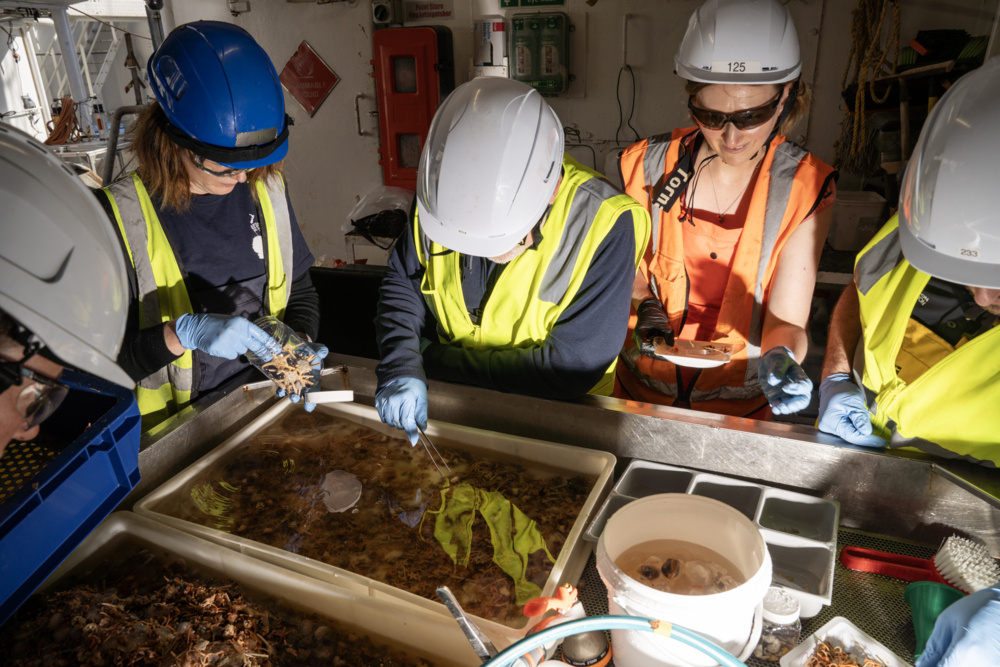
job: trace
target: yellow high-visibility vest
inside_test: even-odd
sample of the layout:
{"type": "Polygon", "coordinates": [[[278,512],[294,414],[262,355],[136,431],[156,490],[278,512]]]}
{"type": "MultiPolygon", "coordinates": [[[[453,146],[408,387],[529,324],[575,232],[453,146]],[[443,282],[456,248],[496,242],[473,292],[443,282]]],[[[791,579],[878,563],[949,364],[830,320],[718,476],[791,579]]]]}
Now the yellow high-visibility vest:
{"type": "MultiPolygon", "coordinates": [[[[110,202],[136,278],[140,302],[140,330],[170,321],[193,311],[182,273],[171,246],[158,218],[154,205],[138,175],[134,173],[102,189],[110,202]]],[[[266,185],[258,181],[256,189],[264,221],[266,247],[268,301],[271,314],[280,319],[283,315],[291,288],[293,267],[290,213],[287,204],[283,179],[279,178],[266,185]]],[[[139,381],[135,391],[145,431],[191,403],[195,359],[192,351],[186,350],[182,355],[162,369],[139,381]]]]}
{"type": "Polygon", "coordinates": [[[897,375],[897,359],[904,342],[913,309],[931,276],[917,270],[904,258],[899,243],[898,220],[895,215],[859,254],[855,266],[855,279],[858,290],[864,338],[864,386],[875,395],[870,408],[874,433],[888,440],[895,432],[905,440],[898,446],[912,446],[932,454],[995,465],[1000,464],[1000,413],[995,409],[1000,403],[1000,327],[995,327],[958,347],[908,384],[897,375]]]}
{"type": "MultiPolygon", "coordinates": [[[[425,269],[421,287],[426,302],[436,318],[441,342],[479,350],[515,348],[542,344],[560,317],[576,296],[594,256],[620,215],[630,210],[633,219],[636,249],[635,269],[648,242],[650,230],[648,213],[635,200],[619,191],[596,172],[582,166],[569,156],[564,156],[562,181],[544,224],[541,243],[533,251],[522,253],[505,268],[493,288],[479,324],[473,323],[466,308],[462,289],[460,255],[432,242],[420,232],[419,220],[414,216],[414,237],[419,259],[425,269]]],[[[615,364],[613,360],[600,382],[588,393],[611,395],[615,364]]]]}

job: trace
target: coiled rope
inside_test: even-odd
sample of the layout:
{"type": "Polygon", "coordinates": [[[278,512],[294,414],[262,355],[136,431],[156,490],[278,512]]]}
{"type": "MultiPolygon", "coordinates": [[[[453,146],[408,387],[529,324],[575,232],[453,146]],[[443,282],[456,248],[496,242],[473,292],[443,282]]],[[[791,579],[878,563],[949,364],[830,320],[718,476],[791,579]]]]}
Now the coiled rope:
{"type": "Polygon", "coordinates": [[[856,87],[853,109],[846,109],[841,137],[836,146],[834,166],[865,176],[871,176],[878,168],[878,154],[866,125],[865,107],[868,94],[879,104],[886,101],[892,89],[892,85],[887,85],[882,95],[877,94],[874,81],[883,71],[890,50],[895,50],[891,63],[891,72],[895,74],[900,48],[899,36],[901,4],[900,0],[858,0],[858,5],[852,14],[851,35],[851,49],[842,79],[842,90],[847,91],[849,77],[853,68],[853,77],[849,85],[856,87]],[[892,25],[884,45],[882,36],[890,6],[892,11],[892,25]]]}
{"type": "Polygon", "coordinates": [[[75,104],[71,97],[62,97],[61,103],[62,107],[57,120],[48,122],[47,127],[50,132],[44,143],[48,145],[60,145],[79,142],[84,138],[89,138],[89,134],[80,129],[75,113],[75,104]]]}

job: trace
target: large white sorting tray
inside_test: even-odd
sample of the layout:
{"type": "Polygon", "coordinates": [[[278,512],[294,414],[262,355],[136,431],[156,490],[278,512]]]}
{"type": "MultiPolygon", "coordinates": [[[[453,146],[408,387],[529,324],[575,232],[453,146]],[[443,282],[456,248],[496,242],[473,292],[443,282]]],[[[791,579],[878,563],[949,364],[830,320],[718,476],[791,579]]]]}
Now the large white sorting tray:
{"type": "Polygon", "coordinates": [[[206,576],[236,582],[248,593],[278,599],[290,608],[327,618],[335,624],[358,631],[376,643],[385,644],[423,658],[440,667],[461,667],[481,662],[454,620],[435,614],[418,612],[391,601],[377,599],[350,591],[232,551],[131,512],[115,512],[103,521],[74,551],[38,590],[43,593],[57,586],[60,579],[71,573],[101,548],[132,545],[181,557],[194,570],[206,576]]]}
{"type": "MultiPolygon", "coordinates": [[[[158,488],[134,506],[135,512],[243,553],[364,595],[387,599],[452,619],[450,613],[443,604],[332,565],[213,528],[177,518],[166,513],[178,494],[188,494],[194,480],[235,454],[256,434],[284,416],[287,411],[303,409],[286,401],[280,401],[244,429],[158,488]]],[[[609,453],[487,431],[432,420],[425,431],[432,442],[446,441],[469,452],[496,453],[498,457],[573,475],[582,475],[596,480],[559,553],[542,590],[542,596],[552,596],[557,587],[565,583],[577,584],[594,545],[582,539],[587,524],[612,483],[615,457],[609,453]]],[[[394,437],[401,437],[402,432],[382,423],[373,407],[350,403],[333,403],[316,408],[394,437]]],[[[498,648],[504,648],[523,636],[534,620],[526,619],[515,627],[470,614],[474,622],[491,638],[498,648]]]]}
{"type": "Polygon", "coordinates": [[[686,493],[710,497],[732,506],[753,521],[761,532],[772,558],[774,584],[785,588],[800,601],[802,618],[811,618],[831,603],[840,507],[837,502],[719,475],[641,460],[633,460],[619,479],[589,526],[584,539],[597,543],[607,521],[618,509],[635,499],[659,493],[686,493]]]}

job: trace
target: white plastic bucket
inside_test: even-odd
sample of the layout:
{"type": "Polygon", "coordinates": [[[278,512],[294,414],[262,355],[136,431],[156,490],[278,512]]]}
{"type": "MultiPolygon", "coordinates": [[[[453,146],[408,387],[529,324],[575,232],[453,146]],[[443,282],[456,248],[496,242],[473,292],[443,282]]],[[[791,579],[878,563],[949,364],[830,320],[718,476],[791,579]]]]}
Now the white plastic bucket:
{"type": "MultiPolygon", "coordinates": [[[[674,493],[650,496],[633,501],[618,510],[609,520],[598,542],[596,553],[597,568],[608,590],[609,612],[614,615],[642,616],[670,622],[701,634],[744,661],[749,658],[760,637],[762,602],[772,579],[772,563],[763,538],[756,526],[739,511],[717,500],[701,496],[674,493]],[[701,596],[680,595],[656,590],[629,577],[615,565],[615,560],[631,546],[659,539],[683,540],[712,549],[733,563],[747,579],[745,583],[725,592],[701,596]]],[[[697,650],[672,639],[640,631],[613,630],[612,643],[616,667],[710,667],[718,663],[697,650]]]]}

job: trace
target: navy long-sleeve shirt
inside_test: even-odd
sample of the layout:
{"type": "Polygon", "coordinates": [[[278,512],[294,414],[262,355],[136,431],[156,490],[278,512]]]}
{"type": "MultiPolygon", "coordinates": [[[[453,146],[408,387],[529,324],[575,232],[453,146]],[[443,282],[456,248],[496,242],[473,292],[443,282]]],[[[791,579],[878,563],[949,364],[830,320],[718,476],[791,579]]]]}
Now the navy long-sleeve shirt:
{"type": "MultiPolygon", "coordinates": [[[[480,350],[438,343],[436,321],[419,290],[423,273],[410,228],[397,243],[382,284],[376,324],[381,357],[377,372],[379,389],[394,380],[405,377],[469,384],[502,391],[555,399],[572,399],[584,395],[600,381],[620,350],[626,336],[635,266],[635,236],[632,215],[628,210],[620,216],[597,250],[578,293],[542,344],[528,347],[480,350]],[[432,341],[421,354],[421,338],[432,341]]],[[[509,268],[480,257],[463,256],[463,294],[471,317],[475,323],[500,273],[509,268]]],[[[536,231],[535,247],[540,240],[536,231]]]]}

